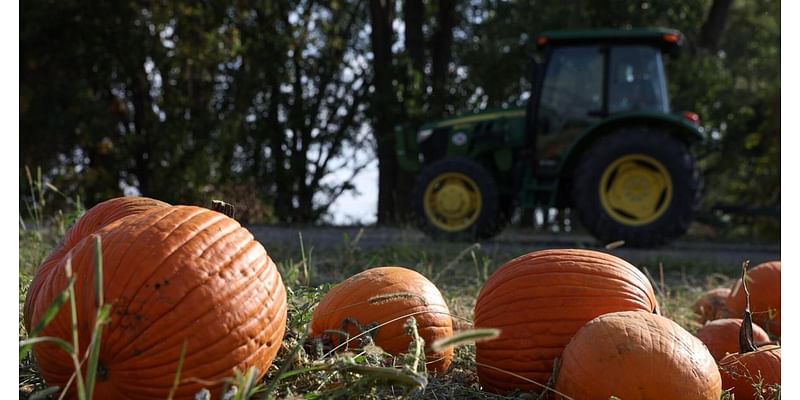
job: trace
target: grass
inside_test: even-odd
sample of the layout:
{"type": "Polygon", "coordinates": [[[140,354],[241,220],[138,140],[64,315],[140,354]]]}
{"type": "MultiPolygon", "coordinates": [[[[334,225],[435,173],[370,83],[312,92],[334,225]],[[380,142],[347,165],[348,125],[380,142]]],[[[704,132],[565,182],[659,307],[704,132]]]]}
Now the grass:
{"type": "MultiPolygon", "coordinates": [[[[523,392],[502,397],[481,391],[475,371],[475,349],[470,340],[493,334],[489,332],[470,332],[471,338],[457,338],[453,364],[445,375],[428,375],[422,368],[420,342],[414,339],[408,355],[396,357],[388,356],[374,346],[367,346],[356,352],[333,354],[319,358],[320,351],[305,340],[306,327],[316,304],[332,284],[371,267],[386,265],[402,265],[416,270],[433,280],[443,293],[453,315],[456,331],[469,330],[475,300],[484,282],[504,262],[521,254],[519,250],[485,249],[476,244],[433,244],[423,246],[401,242],[366,252],[359,247],[360,233],[352,238],[345,236],[335,250],[317,251],[298,236],[298,246],[265,247],[279,268],[288,292],[289,318],[281,350],[264,378],[258,382],[253,371],[239,371],[227,381],[226,399],[306,398],[349,398],[468,399],[537,398],[523,392]]],[[[722,265],[654,260],[645,267],[657,294],[662,313],[693,333],[699,328],[690,307],[704,290],[730,284],[739,272],[722,265]]],[[[40,212],[32,224],[23,224],[20,218],[20,340],[23,344],[28,337],[22,325],[22,307],[25,293],[36,268],[61,237],[72,216],[80,214],[79,210],[69,215],[59,214],[47,220],[40,212]]],[[[58,398],[57,390],[48,387],[39,375],[29,353],[20,358],[20,398],[58,398]]],[[[82,384],[90,399],[92,372],[82,384]]],[[[416,338],[416,327],[410,324],[407,332],[416,338]]],[[[210,393],[198,393],[197,398],[211,400],[210,393]]],[[[92,361],[91,355],[72,354],[77,362],[82,355],[92,361]]],[[[97,332],[101,329],[103,318],[98,318],[97,332]]],[[[179,367],[174,379],[177,383],[181,371],[179,367]]]]}

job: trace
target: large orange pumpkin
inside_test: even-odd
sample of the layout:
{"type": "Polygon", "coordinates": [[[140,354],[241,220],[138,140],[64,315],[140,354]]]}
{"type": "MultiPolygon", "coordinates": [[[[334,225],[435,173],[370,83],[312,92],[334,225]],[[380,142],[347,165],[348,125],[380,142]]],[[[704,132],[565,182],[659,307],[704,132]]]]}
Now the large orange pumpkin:
{"type": "MultiPolygon", "coordinates": [[[[310,337],[328,339],[335,345],[341,344],[339,335],[324,333],[327,329],[347,332],[352,337],[369,327],[397,320],[380,327],[372,333],[375,344],[387,352],[394,355],[407,352],[412,339],[403,331],[407,316],[415,318],[419,334],[424,340],[427,348],[436,340],[452,335],[452,320],[446,303],[437,287],[425,277],[417,272],[406,268],[394,266],[386,266],[367,270],[352,276],[335,286],[323,297],[313,313],[310,328],[310,337]]],[[[452,347],[437,353],[427,349],[426,355],[428,369],[440,372],[446,371],[452,361],[452,347]]]]}
{"type": "MultiPolygon", "coordinates": [[[[266,372],[281,345],[286,321],[286,293],[277,268],[260,243],[234,220],[218,212],[191,206],[156,207],[118,219],[93,232],[102,238],[104,303],[112,305],[111,323],[104,327],[99,356],[98,378],[93,397],[100,399],[139,399],[166,398],[173,384],[182,345],[187,343],[181,378],[175,398],[188,400],[206,384],[217,397],[223,386],[222,379],[233,375],[235,367],[243,371],[252,366],[258,368],[261,377],[266,372]]],[[[83,355],[89,342],[96,311],[94,283],[94,237],[88,235],[71,248],[75,285],[80,350],[83,355]]],[[[73,365],[65,352],[52,344],[42,343],[34,346],[33,353],[47,384],[64,387],[73,372],[73,365]]],[[[55,296],[66,287],[65,266],[68,258],[62,257],[40,284],[37,295],[31,299],[31,324],[36,325],[55,296]]],[[[71,342],[70,311],[63,308],[40,335],[59,337],[71,342]]],[[[74,396],[74,383],[69,394],[74,396]]]]}
{"type": "Polygon", "coordinates": [[[730,313],[727,308],[727,300],[731,292],[730,288],[716,288],[705,292],[695,303],[693,306],[693,310],[697,317],[698,321],[702,324],[706,322],[729,317],[730,313]]]}
{"type": "MultiPolygon", "coordinates": [[[[726,318],[714,320],[708,323],[698,330],[697,336],[708,348],[714,359],[718,361],[728,354],[736,353],[740,350],[739,345],[740,331],[743,320],[740,318],[726,318]]],[[[765,343],[770,341],[769,337],[765,331],[759,326],[754,324],[753,329],[754,338],[755,343],[765,343]]]]}
{"type": "Polygon", "coordinates": [[[555,386],[555,390],[574,399],[609,399],[612,395],[625,400],[647,399],[654,400],[718,400],[721,395],[721,378],[714,359],[702,343],[679,325],[665,317],[641,311],[630,311],[605,314],[589,322],[577,332],[564,350],[555,386]]]}
{"type": "MultiPolygon", "coordinates": [[[[781,261],[772,261],[760,264],[747,272],[748,286],[750,293],[750,305],[753,316],[753,321],[765,329],[769,334],[780,337],[781,331],[781,317],[780,313],[781,303],[781,261]]],[[[733,288],[727,302],[728,307],[733,316],[741,316],[745,309],[745,295],[740,278],[733,288]]]]}
{"type": "MultiPolygon", "coordinates": [[[[42,284],[50,279],[50,275],[59,263],[76,244],[108,224],[127,216],[134,215],[153,208],[166,207],[170,205],[159,200],[143,197],[128,196],[130,197],[118,197],[99,203],[87,211],[65,234],[64,238],[39,267],[28,289],[24,306],[24,316],[23,320],[26,330],[30,333],[32,328],[30,319],[32,313],[33,300],[38,298],[38,293],[42,284]]],[[[42,306],[48,307],[49,303],[42,306]]],[[[58,269],[58,273],[64,273],[58,269]]]]}
{"type": "Polygon", "coordinates": [[[618,257],[597,251],[577,249],[558,249],[533,252],[510,261],[497,270],[484,285],[477,299],[474,312],[474,324],[476,328],[496,328],[502,331],[497,339],[476,343],[477,373],[484,390],[501,393],[516,389],[539,391],[540,387],[498,370],[514,373],[543,384],[547,383],[552,371],[554,359],[560,356],[564,347],[578,330],[591,319],[610,312],[636,310],[658,313],[658,306],[651,284],[638,269],[618,257]]]}

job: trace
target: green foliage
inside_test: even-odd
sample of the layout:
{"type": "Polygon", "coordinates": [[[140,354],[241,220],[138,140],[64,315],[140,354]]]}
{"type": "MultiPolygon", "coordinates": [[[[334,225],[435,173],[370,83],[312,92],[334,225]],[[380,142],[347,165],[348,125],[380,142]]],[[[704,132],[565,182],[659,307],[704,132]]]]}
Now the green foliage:
{"type": "MultiPolygon", "coordinates": [[[[363,168],[350,158],[362,124],[367,69],[357,49],[362,48],[363,8],[362,3],[266,2],[128,2],[95,5],[76,1],[51,2],[39,0],[27,4],[21,15],[20,121],[24,134],[20,146],[20,175],[25,165],[42,166],[44,181],[55,185],[71,196],[79,195],[90,205],[122,193],[124,188],[173,203],[205,204],[209,197],[230,196],[244,218],[253,221],[312,221],[318,219],[337,196],[353,187],[323,179],[341,167],[363,168]]],[[[21,205],[30,196],[20,187],[21,205]]]]}
{"type": "MultiPolygon", "coordinates": [[[[376,153],[378,144],[391,145],[389,125],[493,108],[523,104],[528,95],[536,33],[552,29],[655,26],[675,27],[685,33],[685,54],[668,64],[673,109],[697,111],[706,130],[720,132],[720,151],[701,161],[706,173],[705,210],[718,203],[775,211],[780,205],[780,72],[780,1],[748,0],[732,2],[718,48],[702,48],[700,34],[713,0],[649,1],[645,0],[523,1],[480,0],[454,3],[455,18],[451,33],[439,16],[449,2],[420,1],[419,42],[407,43],[399,31],[407,1],[389,4],[383,11],[391,24],[391,57],[386,75],[377,75],[368,2],[219,2],[130,2],[97,5],[71,0],[53,2],[34,0],[21,10],[20,117],[21,128],[20,177],[26,165],[42,167],[42,181],[61,188],[65,196],[52,200],[59,204],[77,196],[88,205],[122,193],[124,188],[170,202],[205,204],[209,197],[223,198],[236,205],[244,222],[318,222],[335,198],[355,188],[348,181],[332,182],[330,173],[344,168],[357,173],[365,164],[354,155],[376,153]],[[450,60],[445,77],[432,76],[431,69],[441,69],[442,60],[450,60]],[[446,35],[452,34],[452,46],[439,46],[446,35]]],[[[776,238],[779,221],[733,216],[727,226],[733,235],[776,238]]],[[[381,149],[381,172],[393,176],[392,148],[381,149]]],[[[400,199],[406,182],[400,178],[393,196],[400,199]]],[[[33,196],[20,185],[21,206],[33,196]]],[[[717,227],[726,227],[718,216],[711,216],[717,227]]]]}

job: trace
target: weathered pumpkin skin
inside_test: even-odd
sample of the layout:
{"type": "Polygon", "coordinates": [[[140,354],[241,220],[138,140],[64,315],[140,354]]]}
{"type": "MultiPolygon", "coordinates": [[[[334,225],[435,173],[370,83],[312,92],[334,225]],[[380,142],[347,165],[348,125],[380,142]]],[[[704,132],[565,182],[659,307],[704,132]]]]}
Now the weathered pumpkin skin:
{"type": "Polygon", "coordinates": [[[573,249],[558,249],[533,252],[510,261],[497,270],[486,282],[477,299],[474,311],[474,324],[476,328],[498,328],[502,332],[496,340],[476,342],[476,357],[479,380],[484,390],[501,394],[516,389],[540,392],[541,387],[483,365],[484,364],[520,375],[543,384],[547,383],[553,368],[553,360],[561,355],[563,349],[575,333],[589,320],[610,312],[636,310],[659,313],[658,305],[651,285],[643,273],[627,262],[615,256],[591,250],[573,249]]]}
{"type": "MultiPolygon", "coordinates": [[[[260,243],[233,219],[214,211],[192,206],[173,206],[156,208],[115,220],[94,233],[102,238],[104,302],[112,305],[111,323],[104,327],[99,360],[101,373],[95,386],[94,399],[141,399],[166,398],[172,386],[182,345],[186,342],[186,352],[176,399],[190,399],[204,386],[191,379],[207,381],[214,397],[219,397],[223,384],[221,379],[233,376],[235,367],[243,371],[252,366],[259,368],[259,377],[264,375],[281,345],[286,323],[286,293],[277,268],[260,243]]],[[[74,273],[80,348],[83,355],[89,342],[96,311],[94,281],[94,238],[89,235],[72,248],[72,265],[74,273]]],[[[53,344],[36,344],[32,350],[47,384],[64,386],[74,370],[67,354],[53,344]]],[[[44,282],[32,309],[31,322],[36,324],[51,301],[66,286],[65,257],[54,267],[56,271],[44,282]]],[[[70,340],[70,312],[65,306],[41,334],[70,340]]],[[[68,397],[75,395],[73,384],[68,397]]]]}
{"type": "MultiPolygon", "coordinates": [[[[728,354],[738,353],[740,349],[739,345],[740,331],[743,320],[740,318],[725,318],[709,322],[699,329],[696,336],[706,345],[715,360],[719,361],[728,354]]],[[[757,325],[753,323],[753,338],[755,343],[765,343],[770,341],[769,337],[765,331],[757,325]]]]}
{"type": "Polygon", "coordinates": [[[736,400],[756,399],[756,390],[752,383],[762,382],[762,395],[766,398],[770,398],[767,385],[781,384],[781,347],[774,345],[766,345],[753,352],[731,354],[720,360],[719,367],[722,378],[722,388],[726,390],[731,388],[736,400]]]}
{"type": "MultiPolygon", "coordinates": [[[[781,317],[780,313],[781,303],[781,261],[772,261],[760,264],[747,272],[748,279],[748,289],[750,293],[750,308],[752,313],[753,321],[762,327],[769,333],[780,338],[781,332],[781,317]],[[772,309],[773,317],[769,316],[772,309]]],[[[733,288],[727,302],[728,307],[732,314],[737,317],[743,315],[745,308],[745,292],[740,278],[733,288]]]]}
{"type": "Polygon", "coordinates": [[[23,312],[23,323],[29,333],[32,328],[30,318],[32,313],[33,300],[38,299],[38,293],[43,282],[50,280],[50,274],[54,271],[61,260],[66,257],[70,250],[83,239],[91,235],[106,225],[124,217],[137,214],[153,208],[169,207],[169,204],[158,200],[145,197],[128,196],[113,198],[98,204],[87,211],[65,234],[64,238],[38,268],[26,294],[23,312]]]}
{"type": "Polygon", "coordinates": [[[730,312],[727,307],[727,300],[730,294],[731,290],[730,288],[715,288],[706,292],[697,300],[693,306],[693,310],[697,317],[698,322],[703,324],[709,321],[730,317],[730,312]]]}
{"type": "MultiPolygon", "coordinates": [[[[394,266],[373,268],[356,274],[336,285],[323,297],[313,313],[310,328],[310,338],[328,338],[335,344],[339,345],[339,335],[324,334],[326,330],[345,330],[352,337],[359,333],[355,326],[344,323],[346,319],[354,320],[363,327],[375,323],[380,324],[411,313],[416,320],[419,334],[425,341],[426,348],[427,370],[432,371],[443,372],[447,370],[452,360],[452,348],[436,353],[428,348],[437,339],[452,336],[452,320],[447,305],[437,287],[425,277],[417,272],[406,268],[394,266]]],[[[392,355],[407,353],[411,338],[404,332],[405,318],[401,318],[377,329],[377,334],[373,335],[375,344],[392,355]]]]}
{"type": "Polygon", "coordinates": [[[555,388],[559,392],[576,399],[587,400],[597,399],[607,400],[612,395],[625,400],[675,400],[718,400],[722,394],[721,378],[715,361],[702,342],[674,322],[662,316],[640,311],[629,311],[605,314],[589,322],[578,331],[564,350],[555,388]]]}

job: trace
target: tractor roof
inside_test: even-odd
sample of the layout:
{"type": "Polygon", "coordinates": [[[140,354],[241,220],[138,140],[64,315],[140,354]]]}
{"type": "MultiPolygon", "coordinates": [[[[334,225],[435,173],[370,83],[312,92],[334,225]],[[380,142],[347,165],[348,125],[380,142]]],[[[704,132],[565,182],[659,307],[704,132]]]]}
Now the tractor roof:
{"type": "Polygon", "coordinates": [[[547,31],[540,34],[537,38],[537,46],[542,47],[550,44],[554,45],[607,42],[622,43],[644,43],[653,44],[661,46],[666,50],[673,50],[682,44],[683,36],[680,31],[674,29],[664,28],[632,28],[630,29],[607,29],[547,31]]]}

